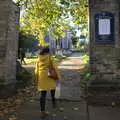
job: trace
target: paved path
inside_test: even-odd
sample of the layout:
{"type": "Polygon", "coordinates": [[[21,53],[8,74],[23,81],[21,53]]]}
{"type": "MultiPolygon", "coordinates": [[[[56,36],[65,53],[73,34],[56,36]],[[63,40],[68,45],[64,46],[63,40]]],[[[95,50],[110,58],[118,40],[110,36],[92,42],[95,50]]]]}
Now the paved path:
{"type": "MultiPolygon", "coordinates": [[[[81,55],[80,53],[76,53],[69,57],[65,60],[59,65],[59,70],[60,68],[62,78],[61,83],[62,87],[61,88],[61,95],[60,100],[57,100],[57,105],[58,105],[56,109],[53,109],[51,106],[51,100],[49,99],[47,101],[47,106],[46,104],[47,110],[51,112],[50,116],[45,119],[46,120],[88,120],[120,120],[120,109],[109,107],[90,106],[89,105],[87,110],[87,105],[85,101],[81,101],[81,97],[82,93],[80,86],[80,85],[81,76],[80,78],[81,72],[78,68],[84,65],[83,64],[81,59],[81,55]],[[62,111],[60,110],[63,109],[62,111]]],[[[42,120],[39,115],[40,108],[38,99],[30,98],[18,111],[17,116],[17,120],[42,120]]],[[[39,98],[38,95],[37,98],[39,98]]],[[[29,65],[28,67],[30,67],[29,65]]],[[[33,67],[32,65],[31,67],[33,67]]],[[[47,96],[49,97],[49,95],[47,96]]]]}
{"type": "Polygon", "coordinates": [[[70,57],[69,57],[62,62],[61,63],[59,66],[59,68],[61,72],[61,94],[60,99],[75,100],[81,100],[82,91],[80,87],[81,75],[80,76],[81,72],[80,70],[79,70],[81,66],[85,66],[84,65],[81,58],[81,54],[80,53],[76,53],[74,54],[70,57]]]}
{"type": "MultiPolygon", "coordinates": [[[[80,68],[83,67],[84,67],[84,65],[82,61],[81,55],[83,54],[80,53],[75,53],[71,55],[71,56],[64,60],[60,63],[58,68],[60,69],[61,78],[60,82],[61,80],[61,94],[60,99],[69,100],[74,100],[76,101],[81,100],[82,92],[81,88],[80,87],[81,73],[80,68]]],[[[35,67],[34,65],[26,65],[28,66],[24,66],[27,67],[29,69],[35,67]]],[[[49,100],[51,97],[48,92],[47,97],[49,100]]],[[[36,99],[39,100],[39,95],[38,96],[37,94],[36,99]]]]}
{"type": "MultiPolygon", "coordinates": [[[[80,104],[79,102],[73,102],[61,101],[57,101],[58,106],[56,107],[58,108],[54,109],[51,106],[51,101],[47,101],[47,106],[46,104],[47,109],[50,113],[50,115],[44,120],[62,120],[66,119],[71,120],[86,120],[86,109],[85,109],[86,107],[84,103],[80,104]],[[63,111],[62,111],[59,109],[63,109],[63,111]]],[[[30,102],[26,104],[25,104],[23,108],[19,110],[19,113],[17,117],[17,120],[43,120],[40,118],[39,111],[40,111],[39,102],[37,101],[32,101],[30,104],[30,102]]]]}
{"type": "MultiPolygon", "coordinates": [[[[86,120],[86,104],[83,102],[81,102],[81,97],[82,93],[80,87],[80,72],[79,68],[85,65],[82,63],[81,54],[79,53],[74,53],[73,55],[62,61],[59,65],[60,72],[61,76],[61,95],[59,100],[57,100],[57,107],[56,109],[52,109],[51,104],[51,99],[48,99],[47,102],[47,106],[46,104],[47,110],[51,112],[51,115],[45,120],[62,120],[66,119],[73,120],[78,120],[78,118],[82,118],[82,120],[86,120]],[[64,110],[62,111],[59,109],[63,108],[64,110]],[[55,116],[54,114],[56,114],[56,118],[55,116]]],[[[36,99],[32,98],[26,102],[26,104],[19,110],[17,118],[21,120],[41,120],[39,116],[40,107],[39,104],[39,96],[37,93],[36,99]]],[[[24,66],[27,67],[32,68],[35,66],[30,65],[28,66],[24,66]]],[[[48,94],[48,98],[50,98],[49,92],[48,94]]]]}

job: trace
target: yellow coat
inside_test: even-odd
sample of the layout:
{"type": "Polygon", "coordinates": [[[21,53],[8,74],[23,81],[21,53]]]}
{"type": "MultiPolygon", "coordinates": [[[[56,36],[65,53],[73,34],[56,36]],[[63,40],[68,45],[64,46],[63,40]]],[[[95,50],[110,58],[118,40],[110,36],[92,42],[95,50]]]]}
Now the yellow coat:
{"type": "MultiPolygon", "coordinates": [[[[40,55],[38,58],[38,60],[36,64],[35,71],[35,78],[36,82],[37,90],[40,91],[48,90],[55,89],[56,85],[56,81],[53,79],[48,77],[48,73],[49,59],[49,55],[40,55]]],[[[59,77],[59,73],[55,64],[54,62],[53,65],[55,68],[56,72],[58,75],[59,77]]]]}

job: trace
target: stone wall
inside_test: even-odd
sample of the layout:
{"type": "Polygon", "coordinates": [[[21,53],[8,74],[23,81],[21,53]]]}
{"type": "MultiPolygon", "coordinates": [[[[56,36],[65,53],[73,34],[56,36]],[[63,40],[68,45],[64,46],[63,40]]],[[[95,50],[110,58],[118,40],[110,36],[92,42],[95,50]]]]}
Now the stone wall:
{"type": "Polygon", "coordinates": [[[0,3],[0,86],[6,85],[4,86],[10,86],[14,84],[15,84],[16,80],[16,60],[18,48],[18,38],[19,20],[19,8],[11,1],[13,0],[1,0],[0,3]]]}
{"type": "Polygon", "coordinates": [[[94,85],[98,87],[98,86],[102,87],[112,85],[119,85],[120,81],[120,18],[119,14],[120,12],[119,5],[117,1],[118,0],[89,0],[89,6],[90,24],[89,22],[90,28],[90,67],[92,75],[91,82],[90,81],[90,86],[92,86],[94,85]],[[114,33],[114,40],[113,42],[109,44],[107,43],[101,44],[96,42],[96,40],[95,33],[96,35],[95,28],[95,18],[94,18],[96,13],[100,12],[103,11],[110,12],[114,14],[115,24],[114,28],[113,28],[115,32],[114,33]]]}

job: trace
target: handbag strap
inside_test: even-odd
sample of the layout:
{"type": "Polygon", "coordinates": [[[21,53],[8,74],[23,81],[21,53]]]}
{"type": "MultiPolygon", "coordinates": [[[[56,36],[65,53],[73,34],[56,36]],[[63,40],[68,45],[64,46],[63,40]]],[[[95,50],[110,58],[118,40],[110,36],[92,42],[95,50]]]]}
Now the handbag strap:
{"type": "Polygon", "coordinates": [[[52,65],[52,61],[50,55],[49,56],[49,67],[53,66],[52,65]]]}

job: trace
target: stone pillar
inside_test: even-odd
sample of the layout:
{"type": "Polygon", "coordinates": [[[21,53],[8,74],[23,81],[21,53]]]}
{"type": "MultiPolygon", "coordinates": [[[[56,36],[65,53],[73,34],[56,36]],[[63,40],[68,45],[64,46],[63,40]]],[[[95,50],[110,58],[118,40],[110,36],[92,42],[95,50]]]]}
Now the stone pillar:
{"type": "Polygon", "coordinates": [[[4,92],[9,92],[9,88],[13,88],[16,82],[16,62],[18,47],[18,38],[19,20],[19,8],[11,1],[13,0],[1,0],[0,3],[0,94],[4,95],[4,92]]]}
{"type": "MultiPolygon", "coordinates": [[[[99,87],[107,87],[119,85],[120,81],[120,17],[119,0],[89,0],[89,14],[90,20],[89,24],[90,30],[90,66],[92,77],[89,86],[90,87],[98,88],[99,87]],[[109,41],[101,43],[101,41],[97,42],[96,31],[97,28],[95,19],[95,15],[101,12],[107,12],[113,14],[114,18],[114,24],[112,30],[114,33],[113,41],[109,41]]],[[[103,37],[102,40],[104,41],[106,38],[103,37]]]]}

